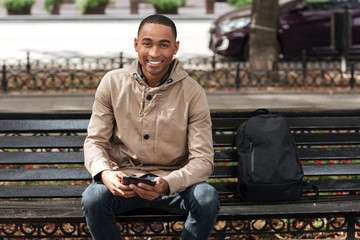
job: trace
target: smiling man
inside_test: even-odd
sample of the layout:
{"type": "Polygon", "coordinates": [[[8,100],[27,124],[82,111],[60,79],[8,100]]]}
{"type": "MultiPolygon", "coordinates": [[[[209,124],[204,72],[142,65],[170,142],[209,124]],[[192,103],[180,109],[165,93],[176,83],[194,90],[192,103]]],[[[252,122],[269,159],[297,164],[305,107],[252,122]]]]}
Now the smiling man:
{"type": "Polygon", "coordinates": [[[82,207],[92,236],[95,240],[121,239],[121,233],[114,217],[130,210],[141,208],[154,208],[188,216],[181,235],[182,239],[207,239],[213,229],[219,209],[219,199],[216,190],[205,182],[214,169],[210,112],[204,90],[183,69],[179,61],[174,56],[179,48],[175,23],[170,19],[161,15],[151,15],[140,23],[137,36],[134,40],[135,50],[138,54],[138,60],[127,68],[111,71],[105,75],[97,89],[88,131],[88,135],[84,143],[85,165],[95,180],[83,193],[82,207]],[[157,183],[153,186],[143,181],[139,182],[137,178],[152,180],[157,183]],[[126,175],[134,178],[128,184],[126,175]]]}

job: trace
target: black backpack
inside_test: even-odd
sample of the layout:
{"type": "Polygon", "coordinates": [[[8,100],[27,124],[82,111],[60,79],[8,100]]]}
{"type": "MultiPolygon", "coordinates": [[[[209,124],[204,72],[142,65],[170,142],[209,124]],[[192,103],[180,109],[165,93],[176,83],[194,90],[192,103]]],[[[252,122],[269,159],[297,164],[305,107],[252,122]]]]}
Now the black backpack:
{"type": "Polygon", "coordinates": [[[238,128],[236,136],[236,143],[238,159],[238,197],[244,202],[268,202],[277,201],[296,200],[301,197],[303,185],[303,169],[301,164],[298,159],[297,151],[295,142],[290,132],[286,119],[278,115],[272,114],[267,109],[259,109],[254,112],[252,117],[245,122],[238,128]]]}

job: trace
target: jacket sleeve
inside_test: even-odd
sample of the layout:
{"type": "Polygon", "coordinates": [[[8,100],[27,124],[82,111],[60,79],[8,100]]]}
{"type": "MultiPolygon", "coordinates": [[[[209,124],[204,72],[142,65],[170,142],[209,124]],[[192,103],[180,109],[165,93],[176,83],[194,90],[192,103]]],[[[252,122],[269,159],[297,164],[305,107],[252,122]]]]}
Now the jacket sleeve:
{"type": "Polygon", "coordinates": [[[109,155],[108,153],[111,148],[110,138],[112,137],[114,125],[114,117],[111,102],[110,88],[109,88],[106,74],[101,81],[97,89],[95,96],[95,100],[92,109],[92,113],[88,128],[88,134],[85,140],[84,146],[85,166],[93,177],[95,177],[99,173],[105,170],[111,170],[111,164],[109,160],[109,155]]]}
{"type": "Polygon", "coordinates": [[[183,191],[188,187],[192,185],[207,180],[214,168],[214,162],[213,158],[214,156],[212,134],[212,126],[209,108],[205,92],[201,89],[200,94],[193,98],[189,107],[188,130],[187,142],[189,155],[187,164],[178,170],[173,171],[167,176],[163,178],[168,181],[170,188],[170,194],[183,191]]]}

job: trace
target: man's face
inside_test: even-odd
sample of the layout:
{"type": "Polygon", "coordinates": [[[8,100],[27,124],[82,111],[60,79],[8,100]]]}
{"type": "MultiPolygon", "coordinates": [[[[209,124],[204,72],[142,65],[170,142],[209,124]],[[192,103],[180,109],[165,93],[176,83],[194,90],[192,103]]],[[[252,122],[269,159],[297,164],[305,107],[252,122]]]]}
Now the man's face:
{"type": "Polygon", "coordinates": [[[179,44],[178,40],[177,43],[173,33],[171,27],[159,24],[148,23],[143,26],[138,35],[139,37],[134,39],[134,43],[135,49],[138,54],[138,58],[142,66],[143,73],[147,79],[155,79],[158,81],[165,75],[168,70],[173,57],[178,51],[179,44]]]}

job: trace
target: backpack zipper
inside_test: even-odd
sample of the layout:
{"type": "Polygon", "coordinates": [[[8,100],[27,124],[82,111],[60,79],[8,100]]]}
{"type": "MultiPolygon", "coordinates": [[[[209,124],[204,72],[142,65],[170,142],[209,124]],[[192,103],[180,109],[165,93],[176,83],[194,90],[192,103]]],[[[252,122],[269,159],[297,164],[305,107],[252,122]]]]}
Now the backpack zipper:
{"type": "Polygon", "coordinates": [[[252,150],[251,151],[251,156],[250,160],[251,168],[251,172],[254,172],[255,170],[255,153],[254,149],[255,150],[251,141],[251,145],[250,145],[252,150]]]}

